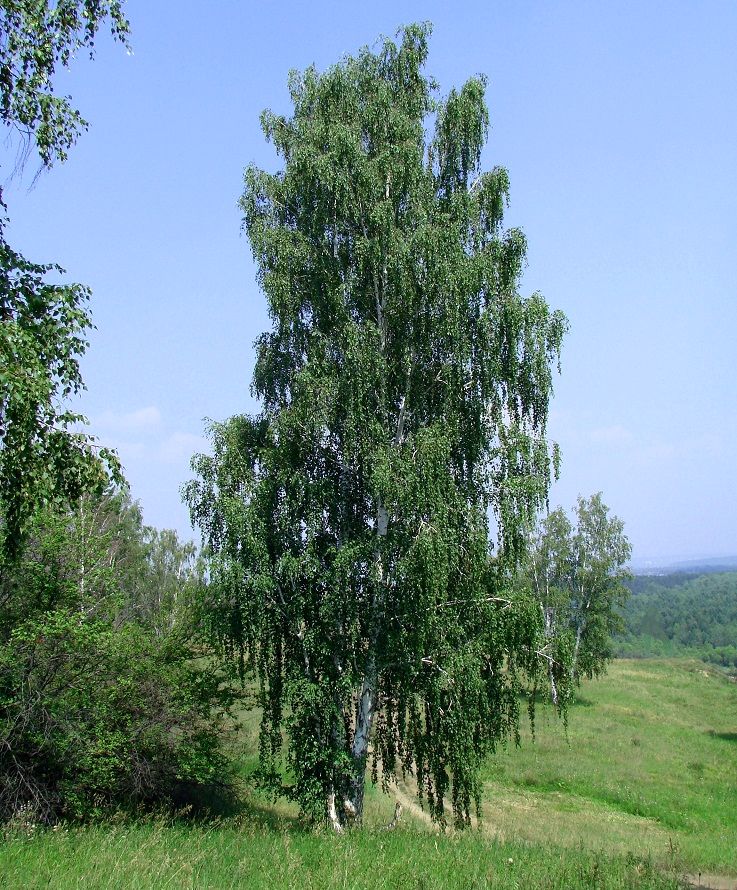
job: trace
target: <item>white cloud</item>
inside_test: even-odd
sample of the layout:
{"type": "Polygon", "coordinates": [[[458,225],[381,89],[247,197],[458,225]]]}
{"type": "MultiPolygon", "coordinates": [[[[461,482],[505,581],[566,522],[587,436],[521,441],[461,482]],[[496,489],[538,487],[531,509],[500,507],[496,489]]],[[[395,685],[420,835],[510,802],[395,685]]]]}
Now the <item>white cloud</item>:
{"type": "Polygon", "coordinates": [[[104,412],[93,420],[92,427],[120,433],[147,430],[160,426],[161,416],[159,409],[154,406],[148,406],[128,413],[120,413],[110,410],[104,412]]]}
{"type": "Polygon", "coordinates": [[[624,427],[620,425],[611,425],[613,426],[602,427],[591,430],[589,434],[591,441],[598,443],[609,445],[621,445],[630,444],[634,441],[634,437],[632,433],[624,427]]]}
{"type": "Polygon", "coordinates": [[[207,451],[209,446],[208,440],[204,437],[185,432],[175,432],[162,441],[158,447],[155,457],[166,463],[178,463],[184,460],[189,460],[195,453],[207,451]]]}
{"type": "Polygon", "coordinates": [[[127,413],[108,410],[95,417],[89,427],[90,432],[99,436],[100,442],[117,450],[124,464],[135,462],[140,463],[173,465],[188,463],[193,454],[209,450],[209,442],[205,437],[180,430],[170,432],[157,406],[148,406],[127,413]]]}

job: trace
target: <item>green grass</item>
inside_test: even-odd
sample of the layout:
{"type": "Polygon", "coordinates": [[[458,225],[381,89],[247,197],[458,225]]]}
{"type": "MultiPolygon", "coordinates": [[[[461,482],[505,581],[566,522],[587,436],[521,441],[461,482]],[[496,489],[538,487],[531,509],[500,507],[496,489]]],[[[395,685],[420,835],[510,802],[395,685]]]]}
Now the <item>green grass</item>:
{"type": "MultiPolygon", "coordinates": [[[[723,879],[736,874],[737,824],[737,687],[699,662],[615,661],[604,679],[584,685],[570,713],[568,734],[546,705],[539,708],[535,743],[526,730],[522,748],[499,753],[487,763],[484,774],[486,794],[483,823],[466,832],[440,834],[410,797],[412,788],[401,786],[395,792],[405,804],[405,815],[396,832],[381,831],[393,813],[394,797],[369,789],[365,830],[337,837],[326,831],[310,831],[298,822],[291,804],[272,805],[248,792],[239,814],[211,823],[168,820],[40,830],[18,824],[0,843],[0,885],[4,888],[167,888],[355,888],[423,890],[438,888],[557,888],[561,890],[677,888],[679,873],[711,872],[723,879]]],[[[244,775],[253,767],[254,715],[244,718],[242,763],[244,775]]]]}
{"type": "Polygon", "coordinates": [[[647,861],[624,857],[610,859],[583,852],[516,844],[498,844],[476,832],[444,837],[407,828],[381,833],[369,830],[338,837],[322,832],[271,829],[232,822],[211,827],[157,824],[60,830],[13,840],[0,848],[0,882],[4,888],[123,888],[249,888],[271,890],[286,888],[400,890],[473,890],[477,888],[560,890],[635,888],[642,890],[675,890],[679,885],[674,877],[661,874],[647,861]]]}

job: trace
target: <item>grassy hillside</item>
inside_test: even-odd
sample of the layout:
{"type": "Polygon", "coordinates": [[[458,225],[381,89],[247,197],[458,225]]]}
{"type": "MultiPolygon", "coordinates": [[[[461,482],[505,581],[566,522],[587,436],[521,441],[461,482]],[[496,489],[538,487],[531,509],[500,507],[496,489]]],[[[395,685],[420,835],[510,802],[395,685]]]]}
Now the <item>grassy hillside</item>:
{"type": "Polygon", "coordinates": [[[340,837],[286,830],[279,832],[231,824],[210,829],[181,826],[147,826],[109,829],[93,828],[5,845],[0,852],[0,879],[4,888],[86,888],[172,888],[192,890],[238,888],[339,890],[470,890],[519,888],[523,890],[620,890],[677,890],[678,882],[672,875],[661,875],[648,862],[629,857],[607,858],[580,851],[572,852],[518,844],[497,845],[478,835],[442,838],[407,828],[390,833],[358,832],[340,837]]]}
{"type": "Polygon", "coordinates": [[[241,813],[215,823],[168,822],[38,830],[18,824],[0,847],[0,885],[7,888],[61,887],[288,888],[481,888],[677,888],[677,874],[710,872],[722,877],[711,886],[731,886],[727,876],[734,875],[737,844],[737,686],[698,662],[616,661],[605,678],[585,685],[571,713],[568,734],[546,706],[540,707],[535,743],[526,731],[523,748],[498,753],[486,766],[484,820],[477,829],[461,834],[439,834],[411,799],[411,787],[401,785],[389,799],[374,789],[368,800],[367,830],[340,837],[300,826],[291,809],[248,795],[241,813]],[[393,809],[395,795],[405,803],[405,815],[396,832],[381,831],[393,809]]]}
{"type": "Polygon", "coordinates": [[[570,709],[568,734],[548,709],[540,712],[534,745],[527,734],[523,747],[496,756],[487,766],[487,827],[504,837],[650,855],[663,864],[675,853],[683,865],[694,870],[737,871],[737,687],[718,671],[707,669],[702,663],[665,660],[614,661],[605,677],[582,686],[577,703],[570,709]]]}

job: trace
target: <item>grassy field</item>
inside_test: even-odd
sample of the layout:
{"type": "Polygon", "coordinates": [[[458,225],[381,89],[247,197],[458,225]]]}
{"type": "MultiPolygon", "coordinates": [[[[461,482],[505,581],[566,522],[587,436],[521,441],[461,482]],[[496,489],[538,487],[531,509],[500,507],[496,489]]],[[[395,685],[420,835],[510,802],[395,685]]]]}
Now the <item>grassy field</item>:
{"type": "Polygon", "coordinates": [[[474,830],[440,835],[411,799],[411,787],[400,786],[395,793],[405,804],[405,815],[396,832],[381,831],[393,811],[394,799],[372,789],[367,802],[367,829],[340,837],[301,826],[287,805],[272,806],[249,794],[239,815],[207,824],[173,820],[48,830],[18,825],[0,845],[0,884],[3,888],[70,887],[270,888],[395,888],[423,890],[438,888],[559,888],[565,890],[592,888],[677,888],[682,874],[710,873],[703,886],[736,887],[737,878],[737,687],[697,662],[616,661],[605,678],[585,685],[570,715],[568,733],[547,707],[539,708],[535,743],[526,731],[522,748],[500,753],[486,765],[484,819],[474,830]]]}

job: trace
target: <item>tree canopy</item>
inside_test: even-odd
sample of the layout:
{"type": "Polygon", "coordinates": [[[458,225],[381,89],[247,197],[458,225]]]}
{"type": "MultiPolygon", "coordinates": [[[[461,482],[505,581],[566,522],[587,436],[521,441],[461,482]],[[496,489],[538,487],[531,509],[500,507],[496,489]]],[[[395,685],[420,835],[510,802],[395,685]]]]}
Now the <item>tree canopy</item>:
{"type": "Polygon", "coordinates": [[[541,669],[542,625],[535,600],[508,597],[506,580],[525,547],[525,530],[546,497],[553,463],[546,432],[552,373],[567,322],[537,294],[524,298],[517,291],[527,245],[522,231],[501,225],[510,185],[505,169],[480,170],[488,123],[484,78],[476,77],[438,101],[434,81],[424,74],[430,27],[413,24],[375,51],[367,49],[322,73],[312,68],[290,75],[291,118],[264,111],[261,127],[284,164],[276,174],[248,167],[241,207],[273,325],[260,339],[252,389],[264,406],[257,416],[237,416],[211,427],[214,455],[196,457],[188,499],[211,556],[213,630],[245,669],[254,670],[261,689],[260,777],[264,787],[297,800],[303,811],[336,826],[361,815],[366,767],[385,785],[398,770],[413,772],[434,818],[444,822],[447,792],[456,823],[465,824],[479,798],[478,763],[500,740],[517,735],[521,686],[541,669]],[[490,511],[496,516],[497,546],[490,540],[490,511]]]}

